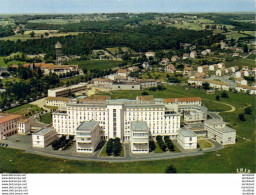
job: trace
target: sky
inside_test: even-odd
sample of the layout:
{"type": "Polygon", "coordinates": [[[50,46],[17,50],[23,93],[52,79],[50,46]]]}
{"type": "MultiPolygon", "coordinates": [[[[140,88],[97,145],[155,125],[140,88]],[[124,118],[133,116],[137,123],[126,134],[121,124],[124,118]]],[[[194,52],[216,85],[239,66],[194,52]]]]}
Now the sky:
{"type": "Polygon", "coordinates": [[[255,12],[255,4],[254,0],[0,0],[0,13],[99,13],[134,12],[169,12],[167,13],[176,12],[249,12],[255,12]]]}

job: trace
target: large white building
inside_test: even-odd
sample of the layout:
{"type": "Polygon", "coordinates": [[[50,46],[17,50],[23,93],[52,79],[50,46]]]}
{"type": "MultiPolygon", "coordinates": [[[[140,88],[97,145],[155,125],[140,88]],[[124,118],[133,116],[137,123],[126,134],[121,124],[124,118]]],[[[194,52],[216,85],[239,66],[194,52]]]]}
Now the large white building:
{"type": "Polygon", "coordinates": [[[208,132],[208,137],[214,140],[223,145],[230,144],[234,144],[236,141],[236,131],[233,129],[225,125],[227,124],[220,119],[209,119],[204,122],[205,131],[206,129],[208,132]]]}
{"type": "Polygon", "coordinates": [[[68,87],[62,87],[51,89],[48,90],[48,97],[57,97],[62,96],[60,97],[65,97],[69,95],[69,93],[75,93],[79,91],[84,91],[84,93],[87,87],[87,83],[78,83],[80,84],[70,86],[68,87]]]}
{"type": "Polygon", "coordinates": [[[78,152],[89,153],[93,153],[97,147],[101,139],[101,129],[99,125],[99,122],[93,121],[84,121],[76,130],[76,151],[78,152]]]}
{"type": "Polygon", "coordinates": [[[168,106],[162,98],[137,98],[137,100],[120,99],[112,100],[103,97],[103,98],[92,99],[88,98],[78,100],[74,103],[68,103],[65,110],[59,111],[52,114],[53,118],[53,128],[60,134],[71,135],[75,135],[75,131],[82,122],[94,120],[99,122],[99,125],[103,131],[102,139],[106,139],[119,137],[123,141],[129,141],[131,133],[131,121],[144,121],[147,123],[149,130],[149,136],[153,138],[159,135],[166,136],[175,139],[180,126],[180,113],[168,109],[168,106]]]}

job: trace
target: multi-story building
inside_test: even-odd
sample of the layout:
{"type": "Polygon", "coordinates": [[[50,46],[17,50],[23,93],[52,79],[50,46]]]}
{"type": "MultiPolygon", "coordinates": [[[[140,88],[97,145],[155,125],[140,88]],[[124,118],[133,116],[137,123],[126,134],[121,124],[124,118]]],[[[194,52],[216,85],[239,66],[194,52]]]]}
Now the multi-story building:
{"type": "Polygon", "coordinates": [[[24,135],[28,133],[30,131],[31,127],[29,119],[21,119],[17,121],[18,130],[18,134],[22,134],[24,135]]]}
{"type": "Polygon", "coordinates": [[[58,138],[58,135],[56,131],[54,131],[54,129],[50,127],[47,127],[37,132],[32,135],[32,143],[33,147],[37,147],[44,148],[49,145],[55,140],[58,138]]]}
{"type": "Polygon", "coordinates": [[[78,83],[80,84],[70,86],[68,87],[63,87],[51,89],[48,90],[48,97],[59,97],[57,96],[65,97],[69,95],[69,93],[75,93],[79,91],[85,91],[87,86],[87,83],[78,83]]]}
{"type": "Polygon", "coordinates": [[[223,145],[230,144],[234,144],[236,141],[236,131],[233,129],[225,125],[227,124],[220,119],[209,119],[204,122],[205,131],[206,129],[208,132],[208,137],[214,140],[223,145]]]}
{"type": "Polygon", "coordinates": [[[70,100],[70,98],[60,97],[48,97],[45,99],[46,105],[47,106],[52,106],[60,108],[66,107],[66,105],[70,100]]]}
{"type": "Polygon", "coordinates": [[[184,122],[189,124],[194,123],[202,122],[206,120],[207,120],[207,108],[202,106],[182,106],[185,108],[180,108],[180,110],[183,109],[184,117],[184,122]]]}
{"type": "Polygon", "coordinates": [[[81,123],[81,124],[76,130],[76,150],[77,152],[86,153],[93,153],[95,150],[101,139],[101,135],[102,131],[99,125],[99,122],[95,121],[85,121],[81,123]]]}
{"type": "Polygon", "coordinates": [[[0,139],[2,139],[2,138],[16,134],[18,130],[17,123],[18,120],[21,119],[22,116],[20,115],[11,115],[3,113],[0,113],[0,139]]]}
{"type": "Polygon", "coordinates": [[[130,142],[131,152],[134,153],[149,153],[149,131],[147,123],[143,121],[135,121],[131,122],[131,129],[130,142]]]}
{"type": "Polygon", "coordinates": [[[183,129],[178,131],[177,141],[178,143],[183,149],[188,150],[192,150],[197,148],[197,135],[193,132],[187,129],[183,129]]]}
{"type": "Polygon", "coordinates": [[[66,110],[59,111],[52,114],[53,118],[53,128],[60,134],[71,135],[75,135],[76,128],[84,121],[92,121],[90,120],[98,121],[100,126],[104,132],[102,138],[105,139],[120,137],[122,141],[129,141],[131,132],[131,121],[144,121],[147,123],[149,130],[149,135],[152,139],[158,135],[169,136],[174,139],[177,137],[177,131],[180,127],[180,114],[169,109],[163,98],[149,99],[151,100],[144,99],[138,100],[119,99],[115,100],[103,99],[93,99],[87,98],[77,100],[77,102],[67,104],[66,110]]]}

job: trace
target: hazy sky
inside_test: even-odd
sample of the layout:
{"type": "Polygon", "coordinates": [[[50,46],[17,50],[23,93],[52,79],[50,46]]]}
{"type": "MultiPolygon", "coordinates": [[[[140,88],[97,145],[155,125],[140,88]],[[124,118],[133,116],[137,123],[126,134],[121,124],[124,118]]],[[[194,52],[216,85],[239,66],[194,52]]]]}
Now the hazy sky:
{"type": "Polygon", "coordinates": [[[238,12],[255,11],[255,4],[254,0],[0,0],[0,13],[84,13],[107,12],[233,12],[240,11],[238,12]]]}

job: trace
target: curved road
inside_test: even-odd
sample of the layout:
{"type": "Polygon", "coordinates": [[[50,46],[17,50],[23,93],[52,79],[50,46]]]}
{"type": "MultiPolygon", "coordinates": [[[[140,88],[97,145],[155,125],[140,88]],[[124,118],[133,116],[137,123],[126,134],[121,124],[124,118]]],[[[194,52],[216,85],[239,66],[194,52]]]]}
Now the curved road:
{"type": "Polygon", "coordinates": [[[222,104],[226,105],[232,108],[230,109],[232,110],[224,111],[222,112],[234,112],[236,109],[233,105],[226,103],[221,102],[213,100],[205,99],[202,98],[203,100],[210,101],[222,104]]]}

